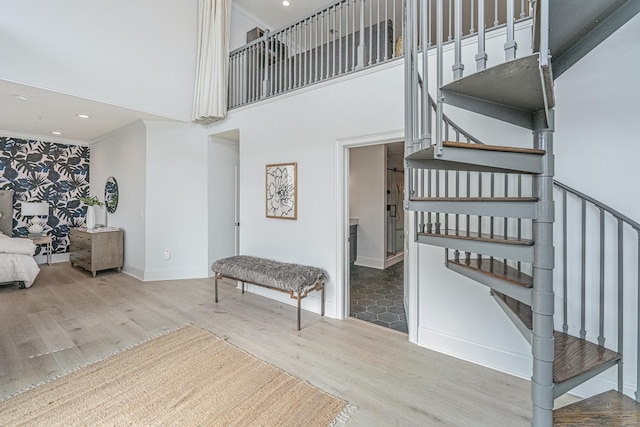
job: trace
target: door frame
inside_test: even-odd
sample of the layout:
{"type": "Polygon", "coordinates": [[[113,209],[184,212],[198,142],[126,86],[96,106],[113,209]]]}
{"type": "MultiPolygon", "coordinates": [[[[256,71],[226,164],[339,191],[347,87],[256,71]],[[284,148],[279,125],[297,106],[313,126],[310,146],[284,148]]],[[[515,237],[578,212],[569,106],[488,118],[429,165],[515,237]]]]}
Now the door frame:
{"type": "MultiPolygon", "coordinates": [[[[335,144],[336,154],[337,188],[336,193],[337,197],[336,204],[336,260],[338,274],[336,278],[336,318],[341,319],[347,318],[349,313],[349,261],[349,172],[349,150],[353,148],[384,144],[393,142],[404,141],[404,130],[396,130],[396,131],[338,139],[335,144]]],[[[407,316],[410,340],[417,331],[417,315],[407,316]]],[[[409,274],[404,273],[405,289],[410,288],[409,295],[417,295],[414,289],[417,285],[417,281],[408,281],[409,274]]],[[[406,252],[407,245],[405,242],[405,272],[407,272],[409,259],[406,252]]],[[[411,309],[417,311],[417,301],[411,301],[411,309]]],[[[409,224],[405,220],[405,235],[409,224]]]]}

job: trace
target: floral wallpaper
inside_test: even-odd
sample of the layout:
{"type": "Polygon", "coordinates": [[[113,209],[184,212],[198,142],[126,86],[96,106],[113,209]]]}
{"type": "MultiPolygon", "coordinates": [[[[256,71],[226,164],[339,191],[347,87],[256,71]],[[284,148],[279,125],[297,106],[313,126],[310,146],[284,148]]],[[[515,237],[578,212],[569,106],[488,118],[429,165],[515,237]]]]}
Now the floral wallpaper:
{"type": "Polygon", "coordinates": [[[14,236],[27,236],[28,218],[21,217],[21,202],[47,201],[51,208],[45,227],[46,234],[53,235],[53,253],[63,253],[68,251],[69,239],[69,228],[83,225],[87,207],[80,203],[79,197],[89,195],[89,169],[90,151],[89,147],[60,144],[43,141],[27,140],[0,136],[0,189],[12,189],[14,193],[14,203],[13,232],[14,236]]]}

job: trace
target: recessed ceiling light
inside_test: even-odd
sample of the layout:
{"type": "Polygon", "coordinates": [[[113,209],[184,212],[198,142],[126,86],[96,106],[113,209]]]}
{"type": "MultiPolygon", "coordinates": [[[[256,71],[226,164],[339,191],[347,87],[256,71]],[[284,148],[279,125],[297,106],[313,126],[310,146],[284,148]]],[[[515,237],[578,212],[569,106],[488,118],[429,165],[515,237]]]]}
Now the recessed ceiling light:
{"type": "Polygon", "coordinates": [[[56,135],[62,135],[62,132],[58,131],[52,131],[51,134],[56,135]]]}
{"type": "Polygon", "coordinates": [[[15,95],[15,97],[17,100],[24,101],[28,101],[28,97],[21,95],[15,95]]]}
{"type": "Polygon", "coordinates": [[[90,116],[85,114],[77,114],[75,115],[79,118],[87,119],[91,117],[90,116]]]}
{"type": "Polygon", "coordinates": [[[283,2],[282,0],[282,5],[286,7],[290,6],[290,2],[286,0],[284,0],[283,2]]]}

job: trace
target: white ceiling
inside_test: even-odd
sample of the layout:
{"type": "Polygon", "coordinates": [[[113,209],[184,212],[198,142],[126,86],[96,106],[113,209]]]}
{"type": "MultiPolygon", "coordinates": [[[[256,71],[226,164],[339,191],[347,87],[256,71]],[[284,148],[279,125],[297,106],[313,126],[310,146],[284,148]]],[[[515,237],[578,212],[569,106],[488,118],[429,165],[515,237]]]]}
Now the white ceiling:
{"type": "Polygon", "coordinates": [[[36,138],[40,136],[52,141],[57,140],[69,142],[89,142],[138,120],[169,120],[163,117],[121,107],[16,83],[0,80],[0,130],[26,137],[36,138]],[[78,118],[77,114],[90,115],[88,119],[78,118]],[[54,131],[62,132],[62,135],[52,135],[54,131]],[[27,100],[18,99],[17,96],[26,97],[27,100]]]}
{"type": "Polygon", "coordinates": [[[254,18],[266,24],[273,30],[284,26],[289,23],[294,21],[315,11],[330,3],[334,2],[330,0],[289,0],[290,6],[286,7],[282,6],[282,0],[234,0],[232,1],[244,11],[249,13],[254,18]]]}
{"type": "MultiPolygon", "coordinates": [[[[8,136],[21,137],[32,139],[41,138],[56,142],[87,143],[138,120],[172,120],[167,118],[65,94],[6,81],[0,79],[0,131],[8,136]],[[92,117],[88,119],[78,118],[76,114],[85,114],[92,117]],[[26,101],[16,99],[17,94],[26,97],[26,101]],[[60,131],[63,135],[52,135],[52,131],[60,131]]],[[[318,9],[328,3],[326,0],[290,0],[290,7],[283,7],[281,0],[233,0],[242,10],[273,29],[278,28],[318,9]]]]}

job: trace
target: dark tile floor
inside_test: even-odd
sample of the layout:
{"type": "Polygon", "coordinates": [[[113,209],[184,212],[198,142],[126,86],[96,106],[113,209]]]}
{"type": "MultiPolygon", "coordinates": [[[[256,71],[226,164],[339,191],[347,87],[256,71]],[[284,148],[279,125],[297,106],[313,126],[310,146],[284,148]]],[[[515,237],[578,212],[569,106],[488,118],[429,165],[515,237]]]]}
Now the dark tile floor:
{"type": "Polygon", "coordinates": [[[361,266],[351,266],[350,275],[350,316],[406,333],[408,333],[403,296],[404,287],[403,278],[404,269],[402,261],[384,270],[380,270],[361,266]]]}

